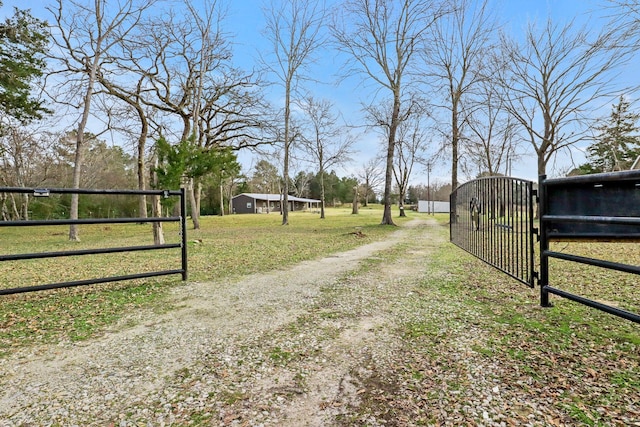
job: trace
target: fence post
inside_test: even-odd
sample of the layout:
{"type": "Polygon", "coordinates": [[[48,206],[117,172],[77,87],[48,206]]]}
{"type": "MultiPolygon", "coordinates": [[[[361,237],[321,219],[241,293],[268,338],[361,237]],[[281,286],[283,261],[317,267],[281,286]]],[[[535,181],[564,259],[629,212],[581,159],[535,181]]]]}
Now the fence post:
{"type": "MultiPolygon", "coordinates": [[[[532,181],[527,184],[528,212],[528,222],[529,232],[531,236],[537,235],[540,240],[540,224],[536,230],[534,219],[534,206],[536,203],[540,204],[539,191],[534,190],[533,183],[532,181]]],[[[529,255],[528,260],[528,270],[531,271],[532,276],[529,283],[532,288],[535,286],[535,278],[539,278],[538,274],[535,270],[535,246],[533,236],[529,241],[529,246],[528,251],[529,255]]]]}
{"type": "Polygon", "coordinates": [[[182,280],[186,281],[188,277],[187,264],[187,236],[186,215],[187,211],[186,202],[186,191],[184,187],[181,187],[180,192],[180,211],[181,209],[180,218],[180,222],[182,241],[181,243],[182,245],[181,251],[182,255],[182,280]]]}
{"type": "Polygon", "coordinates": [[[453,233],[453,222],[454,224],[453,217],[453,211],[451,207],[454,200],[453,193],[458,189],[453,189],[452,193],[449,196],[450,210],[449,215],[450,213],[449,227],[449,231],[450,241],[454,242],[453,233]]]}
{"type": "Polygon", "coordinates": [[[549,259],[548,255],[549,245],[549,241],[546,224],[545,225],[544,217],[548,210],[548,205],[547,190],[545,182],[546,180],[546,175],[541,175],[539,178],[539,186],[538,184],[539,198],[540,202],[538,208],[539,215],[540,255],[540,275],[538,281],[540,288],[540,303],[541,307],[552,307],[552,305],[549,301],[549,293],[547,289],[549,273],[549,259]]]}

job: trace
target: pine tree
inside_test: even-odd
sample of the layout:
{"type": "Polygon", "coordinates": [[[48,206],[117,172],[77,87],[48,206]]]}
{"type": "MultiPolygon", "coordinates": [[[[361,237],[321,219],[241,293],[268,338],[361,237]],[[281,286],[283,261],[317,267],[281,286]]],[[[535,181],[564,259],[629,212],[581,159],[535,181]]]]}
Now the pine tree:
{"type": "Polygon", "coordinates": [[[32,17],[29,12],[16,9],[13,16],[0,23],[0,113],[7,115],[24,123],[41,117],[47,111],[42,101],[32,97],[33,85],[33,80],[41,76],[46,63],[43,58],[47,46],[46,23],[32,17]]]}
{"type": "Polygon", "coordinates": [[[608,121],[603,125],[597,128],[600,132],[597,142],[588,147],[590,169],[596,172],[609,172],[629,169],[633,162],[640,154],[640,138],[637,134],[638,130],[636,123],[640,118],[640,114],[630,111],[630,103],[621,96],[618,103],[614,106],[608,121]]]}

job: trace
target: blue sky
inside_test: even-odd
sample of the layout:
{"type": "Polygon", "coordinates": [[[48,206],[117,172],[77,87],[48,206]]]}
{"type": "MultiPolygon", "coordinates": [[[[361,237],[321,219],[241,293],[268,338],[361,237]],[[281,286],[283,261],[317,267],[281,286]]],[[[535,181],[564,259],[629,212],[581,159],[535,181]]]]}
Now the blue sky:
{"type": "MultiPolygon", "coordinates": [[[[545,21],[549,15],[561,22],[575,18],[579,20],[589,11],[597,8],[602,2],[595,0],[490,0],[491,7],[504,23],[507,31],[516,35],[520,33],[529,20],[545,21]]],[[[236,64],[244,68],[251,68],[255,63],[257,50],[269,48],[261,33],[264,23],[261,9],[263,2],[259,0],[223,0],[229,10],[228,19],[225,25],[227,31],[234,34],[236,64]]],[[[368,93],[361,87],[356,86],[353,79],[348,80],[339,86],[332,84],[336,79],[332,72],[339,68],[341,62],[330,52],[324,52],[313,71],[327,84],[314,86],[315,95],[331,99],[339,109],[353,123],[362,122],[361,106],[368,93]]],[[[343,170],[338,170],[339,175],[353,173],[379,149],[379,137],[373,133],[360,135],[358,146],[359,152],[351,166],[343,170]]],[[[49,13],[45,9],[45,5],[53,3],[48,0],[4,0],[0,16],[6,15],[14,6],[31,9],[32,13],[39,18],[50,19],[49,13]]],[[[529,145],[523,145],[524,151],[528,154],[524,159],[513,166],[513,175],[522,178],[537,180],[534,151],[529,145]]],[[[432,170],[431,179],[447,182],[451,176],[447,161],[432,170]]],[[[563,171],[570,166],[567,158],[559,158],[555,169],[550,164],[549,175],[553,175],[563,171]]],[[[426,173],[421,167],[417,167],[412,183],[426,183],[426,173]]],[[[280,98],[281,88],[274,87],[271,96],[273,102],[277,103],[280,98]]],[[[245,155],[241,157],[246,169],[251,165],[251,158],[245,155]]],[[[607,115],[610,110],[607,105],[597,116],[607,115]]],[[[578,163],[584,159],[577,148],[575,152],[578,163]]],[[[629,69],[628,79],[634,79],[633,69],[629,69]]]]}

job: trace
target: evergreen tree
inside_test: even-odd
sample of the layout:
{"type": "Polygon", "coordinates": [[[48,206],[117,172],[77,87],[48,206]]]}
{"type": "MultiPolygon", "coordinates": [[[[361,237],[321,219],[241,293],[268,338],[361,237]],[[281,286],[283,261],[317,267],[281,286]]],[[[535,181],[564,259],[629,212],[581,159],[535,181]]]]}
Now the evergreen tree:
{"type": "Polygon", "coordinates": [[[192,137],[175,145],[171,145],[162,137],[157,140],[156,146],[159,164],[155,171],[158,175],[159,188],[178,188],[184,178],[191,178],[198,179],[213,174],[221,174],[223,170],[229,171],[240,169],[236,156],[230,147],[220,147],[209,149],[194,145],[192,137]]]}
{"type": "Polygon", "coordinates": [[[262,159],[257,162],[249,185],[251,192],[269,194],[280,194],[281,186],[281,178],[279,173],[277,167],[264,159],[262,159]]]}
{"type": "Polygon", "coordinates": [[[578,168],[583,171],[606,172],[625,170],[629,168],[640,153],[640,138],[637,134],[638,128],[636,124],[640,115],[630,111],[630,103],[621,96],[618,103],[614,105],[609,119],[605,124],[597,128],[600,133],[597,142],[588,147],[589,157],[589,163],[578,168]]]}
{"type": "Polygon", "coordinates": [[[45,66],[44,55],[47,45],[46,23],[32,17],[28,11],[15,9],[13,16],[0,23],[0,113],[24,122],[39,118],[47,111],[42,101],[32,97],[33,85],[33,80],[41,76],[45,66]]]}

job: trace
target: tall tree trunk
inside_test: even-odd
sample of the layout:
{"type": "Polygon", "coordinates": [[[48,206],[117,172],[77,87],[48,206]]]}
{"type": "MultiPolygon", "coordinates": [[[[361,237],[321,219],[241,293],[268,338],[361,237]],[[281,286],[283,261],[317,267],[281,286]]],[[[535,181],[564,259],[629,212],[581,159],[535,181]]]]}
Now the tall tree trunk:
{"type": "MultiPolygon", "coordinates": [[[[154,245],[161,245],[165,243],[162,222],[154,221],[153,224],[153,229],[154,245]]],[[[162,209],[160,197],[159,195],[152,195],[152,201],[151,208],[153,217],[162,217],[162,209]]],[[[158,160],[156,156],[153,161],[154,166],[150,168],[150,179],[154,187],[157,187],[157,174],[155,171],[158,165],[158,160]]]]}
{"type": "Polygon", "coordinates": [[[14,194],[10,192],[11,206],[13,214],[13,219],[18,220],[20,219],[20,215],[18,210],[17,205],[14,194]]]}
{"type": "Polygon", "coordinates": [[[200,178],[198,178],[195,182],[195,188],[194,192],[196,209],[197,209],[198,224],[198,228],[200,228],[199,225],[200,214],[201,210],[202,190],[202,184],[200,180],[200,178]]]}
{"type": "Polygon", "coordinates": [[[199,216],[199,211],[197,202],[196,197],[196,188],[197,186],[193,178],[190,178],[188,182],[187,192],[189,196],[189,200],[191,207],[191,215],[194,229],[200,229],[199,216]]]}
{"type": "Polygon", "coordinates": [[[285,98],[284,139],[284,154],[283,177],[284,184],[283,187],[283,200],[281,208],[282,214],[282,225],[288,225],[288,200],[289,178],[289,160],[290,138],[290,101],[291,83],[288,79],[285,90],[285,98]]]}
{"type": "Polygon", "coordinates": [[[452,174],[451,176],[453,197],[450,206],[450,222],[457,222],[458,215],[457,212],[457,205],[455,189],[458,187],[458,182],[459,138],[459,126],[458,121],[457,100],[454,99],[452,107],[452,174]]]}
{"type": "MultiPolygon", "coordinates": [[[[82,137],[77,137],[76,143],[72,184],[72,189],[79,189],[80,185],[81,166],[83,162],[83,157],[82,153],[84,142],[82,137]]],[[[78,193],[73,193],[71,196],[70,219],[74,220],[78,219],[78,211],[79,197],[78,193]]],[[[71,224],[69,231],[69,241],[79,241],[79,232],[77,224],[71,224]]]]}
{"type": "Polygon", "coordinates": [[[219,203],[220,208],[220,212],[219,216],[224,216],[224,198],[223,187],[223,183],[222,179],[221,179],[219,187],[220,193],[220,205],[219,203]]]}
{"type": "Polygon", "coordinates": [[[0,193],[0,207],[1,217],[2,221],[8,221],[9,217],[7,208],[6,203],[7,197],[6,193],[0,193]]]}
{"type": "Polygon", "coordinates": [[[353,187],[354,194],[352,206],[352,214],[358,214],[358,185],[357,185],[353,187]]]}
{"type": "MultiPolygon", "coordinates": [[[[72,186],[73,189],[80,189],[81,172],[84,161],[84,135],[90,112],[94,86],[100,57],[97,54],[93,59],[89,73],[87,87],[83,102],[83,112],[77,130],[72,186]]],[[[78,220],[79,206],[79,195],[75,193],[71,195],[70,220],[78,220]]],[[[69,231],[69,241],[79,241],[79,230],[77,224],[71,224],[69,231]]],[[[97,45],[96,51],[100,52],[100,45],[97,45]]]]}
{"type": "Polygon", "coordinates": [[[392,115],[389,130],[386,163],[385,181],[384,202],[384,210],[381,225],[395,225],[392,218],[391,207],[392,173],[393,175],[393,164],[395,149],[395,138],[398,125],[400,108],[400,94],[397,88],[394,92],[394,98],[392,115]]]}
{"type": "Polygon", "coordinates": [[[365,191],[364,198],[363,207],[367,207],[368,205],[368,200],[370,189],[369,183],[368,179],[365,183],[365,191]]]}
{"type": "MultiPolygon", "coordinates": [[[[138,140],[137,155],[137,165],[138,189],[143,191],[147,189],[147,184],[145,162],[145,153],[146,141],[148,130],[148,125],[143,113],[139,113],[142,125],[138,140]]],[[[141,195],[139,198],[139,218],[147,218],[147,200],[145,195],[141,195]]]]}
{"type": "Polygon", "coordinates": [[[2,216],[2,221],[6,221],[10,220],[9,212],[8,210],[6,200],[7,202],[7,197],[6,193],[0,193],[0,199],[1,203],[0,205],[0,209],[2,216]]]}
{"type": "MultiPolygon", "coordinates": [[[[406,217],[404,202],[403,200],[400,200],[399,207],[400,212],[399,213],[399,217],[406,217]]],[[[400,196],[401,198],[403,197],[401,196],[400,196]]]]}
{"type": "Polygon", "coordinates": [[[22,196],[21,210],[22,214],[21,215],[21,219],[25,220],[29,220],[29,195],[25,193],[22,196]]]}
{"type": "Polygon", "coordinates": [[[323,168],[320,168],[320,177],[321,197],[321,214],[320,218],[323,219],[325,218],[325,191],[324,176],[324,172],[323,168]]]}

